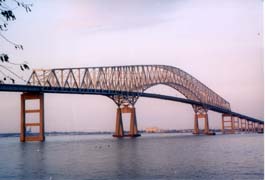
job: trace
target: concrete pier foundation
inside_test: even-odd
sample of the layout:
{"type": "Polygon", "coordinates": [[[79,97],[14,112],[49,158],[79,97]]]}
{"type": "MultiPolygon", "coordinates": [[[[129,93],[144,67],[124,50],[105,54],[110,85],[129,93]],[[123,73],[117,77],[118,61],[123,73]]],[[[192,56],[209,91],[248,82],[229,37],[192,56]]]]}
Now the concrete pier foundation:
{"type": "Polygon", "coordinates": [[[235,125],[234,121],[234,117],[228,114],[222,114],[222,133],[224,134],[229,133],[227,134],[231,134],[235,133],[235,129],[234,125],[235,125]]]}
{"type": "Polygon", "coordinates": [[[117,110],[116,117],[116,121],[115,134],[114,132],[113,137],[137,137],[141,135],[138,133],[137,122],[136,115],[136,111],[134,106],[130,107],[129,105],[125,105],[122,107],[118,107],[117,110]],[[123,123],[122,116],[123,113],[130,113],[130,126],[129,133],[127,134],[124,133],[123,123]]]}
{"type": "Polygon", "coordinates": [[[203,133],[207,135],[209,134],[209,129],[208,114],[206,113],[195,113],[194,118],[194,127],[193,134],[197,135],[200,134],[199,125],[199,119],[203,119],[204,121],[204,129],[203,133]]]}
{"type": "Polygon", "coordinates": [[[20,140],[21,142],[30,141],[43,141],[45,140],[44,131],[44,95],[41,93],[23,93],[21,96],[21,121],[20,140]],[[26,101],[27,101],[30,100],[39,101],[39,108],[31,109],[26,109],[26,101]],[[27,122],[26,115],[31,113],[35,113],[39,115],[36,117],[39,117],[37,121],[31,122],[32,123],[27,122]],[[35,127],[33,126],[38,127],[39,132],[32,134],[30,134],[26,131],[27,127],[35,127]]]}

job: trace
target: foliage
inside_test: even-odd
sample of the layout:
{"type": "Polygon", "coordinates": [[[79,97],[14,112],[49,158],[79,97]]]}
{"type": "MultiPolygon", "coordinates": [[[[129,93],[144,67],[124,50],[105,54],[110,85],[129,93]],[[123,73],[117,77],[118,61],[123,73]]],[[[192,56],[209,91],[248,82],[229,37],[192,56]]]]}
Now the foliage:
{"type": "MultiPolygon", "coordinates": [[[[16,15],[14,14],[14,10],[18,8],[20,8],[24,9],[27,13],[32,11],[31,10],[32,4],[27,4],[23,1],[15,0],[0,0],[0,38],[4,39],[6,41],[13,46],[17,50],[22,50],[24,49],[23,45],[13,42],[3,34],[6,31],[8,31],[8,24],[16,20],[16,15]]],[[[15,83],[15,77],[25,81],[25,80],[16,73],[12,68],[14,66],[18,66],[20,70],[21,71],[28,70],[30,69],[27,63],[25,62],[21,63],[17,63],[10,61],[10,59],[7,53],[2,52],[1,53],[2,49],[0,49],[0,84],[12,82],[13,83],[15,83]],[[11,66],[6,66],[9,64],[11,66]]]]}

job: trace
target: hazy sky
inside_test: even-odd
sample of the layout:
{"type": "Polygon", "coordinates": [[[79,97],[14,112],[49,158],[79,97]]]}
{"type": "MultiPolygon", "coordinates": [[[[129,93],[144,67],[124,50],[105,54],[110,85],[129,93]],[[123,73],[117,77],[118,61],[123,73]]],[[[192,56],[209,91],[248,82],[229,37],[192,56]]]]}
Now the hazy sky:
{"type": "MultiPolygon", "coordinates": [[[[27,14],[22,10],[16,9],[17,21],[9,24],[9,30],[4,34],[15,42],[23,44],[25,51],[18,51],[5,41],[0,38],[0,49],[8,53],[13,60],[18,62],[26,60],[32,68],[49,68],[68,67],[141,64],[164,64],[178,67],[191,74],[230,102],[233,111],[245,114],[256,118],[263,119],[263,32],[263,1],[259,0],[133,0],[86,0],[47,0],[43,1],[33,0],[34,5],[32,13],[27,14]]],[[[114,130],[115,122],[116,106],[110,99],[102,96],[46,94],[45,99],[45,125],[46,131],[73,131],[114,130]]],[[[190,105],[153,99],[140,98],[136,105],[138,124],[138,128],[155,127],[176,129],[187,128],[193,128],[194,113],[190,105]]],[[[20,123],[20,108],[19,93],[0,93],[0,132],[18,132],[20,123]]],[[[173,95],[179,94],[174,90],[165,86],[160,85],[147,90],[150,92],[173,95]]],[[[210,128],[221,128],[221,115],[209,112],[210,128]]],[[[125,129],[128,129],[128,122],[124,117],[125,129]]],[[[28,80],[28,74],[24,74],[24,78],[28,80]]]]}

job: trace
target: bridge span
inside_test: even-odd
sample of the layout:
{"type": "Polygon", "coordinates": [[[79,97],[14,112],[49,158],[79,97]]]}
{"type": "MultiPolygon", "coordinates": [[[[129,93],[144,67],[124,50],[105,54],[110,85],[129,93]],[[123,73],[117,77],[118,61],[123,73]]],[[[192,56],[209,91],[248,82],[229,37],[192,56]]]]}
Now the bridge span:
{"type": "Polygon", "coordinates": [[[44,93],[88,94],[101,95],[111,98],[117,104],[116,123],[114,137],[134,136],[139,136],[138,132],[135,105],[139,97],[143,97],[154,98],[173,101],[184,103],[192,105],[194,112],[194,134],[200,134],[198,119],[204,119],[204,134],[212,134],[209,128],[208,113],[208,109],[222,114],[222,129],[223,133],[235,133],[235,131],[256,131],[263,132],[263,121],[235,112],[231,111],[230,103],[192,76],[184,71],[176,67],[161,65],[135,65],[133,66],[120,66],[98,67],[48,69],[33,70],[29,79],[27,85],[20,85],[0,84],[0,91],[23,92],[21,96],[21,134],[20,139],[22,142],[27,141],[42,141],[45,139],[44,134],[44,93]],[[171,87],[185,96],[185,98],[176,97],[157,94],[145,93],[145,90],[157,84],[163,84],[171,87]],[[122,117],[122,113],[130,113],[130,127],[129,134],[124,133],[122,117]],[[25,109],[25,101],[34,99],[40,101],[39,109],[25,109]],[[39,113],[39,122],[35,123],[28,123],[25,115],[29,113],[39,113]],[[35,126],[39,127],[39,134],[34,136],[28,136],[26,133],[26,127],[35,126]]]}

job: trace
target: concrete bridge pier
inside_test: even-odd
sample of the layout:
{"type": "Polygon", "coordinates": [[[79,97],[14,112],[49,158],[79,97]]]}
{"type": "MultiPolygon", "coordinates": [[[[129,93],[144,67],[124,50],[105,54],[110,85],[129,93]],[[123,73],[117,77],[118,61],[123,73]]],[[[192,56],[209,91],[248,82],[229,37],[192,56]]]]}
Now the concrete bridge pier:
{"type": "Polygon", "coordinates": [[[264,125],[259,123],[258,126],[258,133],[263,133],[264,131],[264,125]]]}
{"type": "Polygon", "coordinates": [[[249,132],[249,125],[248,120],[245,120],[246,126],[245,132],[249,132]]]}
{"type": "Polygon", "coordinates": [[[249,132],[250,131],[250,127],[248,121],[246,119],[246,132],[249,132]]]}
{"type": "Polygon", "coordinates": [[[234,121],[234,117],[228,114],[222,114],[222,132],[223,134],[227,133],[229,134],[233,134],[235,133],[235,129],[234,125],[235,125],[234,121]]]}
{"type": "Polygon", "coordinates": [[[122,114],[121,109],[119,106],[117,109],[116,115],[116,119],[115,134],[114,132],[113,137],[123,137],[124,135],[123,123],[122,118],[122,114]]]}
{"type": "Polygon", "coordinates": [[[255,133],[256,131],[258,134],[259,130],[259,123],[255,122],[254,125],[255,129],[255,133]]]}
{"type": "Polygon", "coordinates": [[[257,132],[261,132],[261,124],[257,123],[257,132]]]}
{"type": "Polygon", "coordinates": [[[130,119],[130,130],[128,135],[132,137],[140,136],[140,134],[138,134],[138,129],[137,125],[136,112],[135,107],[132,107],[130,111],[131,111],[130,114],[131,114],[130,119]]]}
{"type": "Polygon", "coordinates": [[[193,134],[198,135],[199,134],[199,130],[198,117],[197,113],[195,113],[194,118],[194,127],[193,134]]]}
{"type": "Polygon", "coordinates": [[[139,135],[137,126],[136,111],[134,106],[132,106],[130,107],[129,105],[123,105],[121,108],[120,105],[117,109],[116,118],[116,123],[115,134],[114,132],[113,137],[136,137],[140,136],[140,133],[139,135]],[[124,132],[122,116],[123,113],[130,113],[130,129],[128,133],[129,134],[125,134],[124,132]]]}
{"type": "Polygon", "coordinates": [[[241,123],[241,131],[247,131],[247,127],[246,120],[244,119],[240,119],[241,123]]]}
{"type": "Polygon", "coordinates": [[[45,140],[44,131],[44,94],[42,93],[23,93],[21,96],[21,123],[20,140],[21,142],[30,141],[43,141],[45,140]],[[26,102],[29,100],[39,101],[39,107],[38,107],[34,109],[27,109],[26,106],[26,102]],[[27,122],[27,114],[38,114],[38,121],[31,122],[27,122]],[[28,127],[38,127],[39,132],[35,133],[31,133],[26,131],[27,130],[26,128],[28,127]]]}
{"type": "Polygon", "coordinates": [[[240,131],[240,121],[238,117],[234,117],[234,130],[236,131],[240,131]]]}
{"type": "Polygon", "coordinates": [[[200,134],[199,125],[199,124],[198,120],[200,119],[204,119],[204,134],[208,135],[210,133],[209,128],[208,116],[207,112],[201,113],[203,112],[198,112],[200,113],[195,113],[194,120],[194,129],[193,134],[197,135],[200,134]]]}
{"type": "Polygon", "coordinates": [[[254,132],[254,127],[253,122],[249,121],[248,122],[248,128],[249,132],[254,132]]]}

